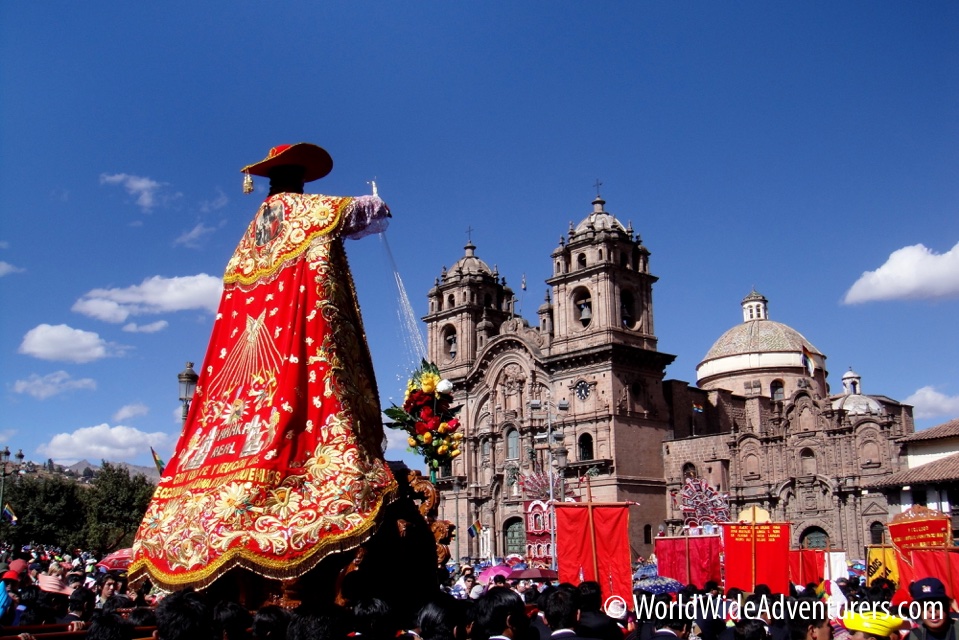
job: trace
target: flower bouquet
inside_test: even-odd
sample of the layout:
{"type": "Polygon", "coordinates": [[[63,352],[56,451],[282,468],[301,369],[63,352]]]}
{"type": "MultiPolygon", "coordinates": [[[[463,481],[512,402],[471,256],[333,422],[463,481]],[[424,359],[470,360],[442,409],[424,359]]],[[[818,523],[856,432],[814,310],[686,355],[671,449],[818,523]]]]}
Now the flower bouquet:
{"type": "Polygon", "coordinates": [[[442,462],[452,460],[461,454],[462,433],[458,431],[459,423],[455,416],[462,406],[452,406],[452,382],[441,378],[437,366],[424,359],[418,369],[414,371],[407,385],[403,407],[393,406],[383,411],[393,422],[390,428],[401,429],[408,433],[408,442],[410,449],[421,454],[429,467],[431,480],[436,481],[436,471],[442,462]]]}

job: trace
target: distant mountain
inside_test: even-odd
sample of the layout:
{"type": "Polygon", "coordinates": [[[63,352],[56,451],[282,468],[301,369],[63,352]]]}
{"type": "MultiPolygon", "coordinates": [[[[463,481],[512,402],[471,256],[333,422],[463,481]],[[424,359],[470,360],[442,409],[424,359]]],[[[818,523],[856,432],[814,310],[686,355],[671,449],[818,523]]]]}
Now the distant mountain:
{"type": "MultiPolygon", "coordinates": [[[[138,474],[144,475],[150,481],[155,484],[159,481],[160,476],[155,466],[146,466],[134,465],[124,462],[111,462],[115,466],[127,469],[132,476],[138,474]]],[[[100,467],[91,463],[84,459],[64,469],[72,471],[81,476],[87,468],[92,469],[94,472],[99,471],[100,467]]]]}

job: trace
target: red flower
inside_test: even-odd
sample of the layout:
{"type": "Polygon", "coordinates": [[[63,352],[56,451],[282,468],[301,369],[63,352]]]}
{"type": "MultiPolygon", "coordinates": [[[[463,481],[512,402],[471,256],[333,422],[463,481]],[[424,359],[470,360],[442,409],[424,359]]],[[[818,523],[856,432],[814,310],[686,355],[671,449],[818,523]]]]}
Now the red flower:
{"type": "Polygon", "coordinates": [[[450,433],[455,432],[459,425],[458,419],[454,418],[447,421],[448,430],[450,433]]]}

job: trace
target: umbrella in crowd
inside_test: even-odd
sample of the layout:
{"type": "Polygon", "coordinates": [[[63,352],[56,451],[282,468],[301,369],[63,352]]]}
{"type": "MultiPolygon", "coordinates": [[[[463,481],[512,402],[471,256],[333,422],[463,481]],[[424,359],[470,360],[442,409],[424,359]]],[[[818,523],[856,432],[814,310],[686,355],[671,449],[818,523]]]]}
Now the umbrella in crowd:
{"type": "Polygon", "coordinates": [[[116,551],[104,557],[101,561],[96,564],[97,568],[102,568],[107,571],[124,571],[128,568],[132,561],[132,548],[127,548],[116,551]]]}
{"type": "Polygon", "coordinates": [[[489,566],[481,571],[478,577],[478,582],[484,585],[488,584],[496,575],[508,576],[513,570],[508,564],[499,564],[497,565],[489,566]]]}
{"type": "Polygon", "coordinates": [[[641,580],[634,586],[634,590],[641,590],[651,594],[676,593],[683,589],[684,585],[677,580],[666,577],[658,576],[656,577],[648,578],[641,580]]]}
{"type": "Polygon", "coordinates": [[[557,572],[553,570],[537,568],[526,568],[512,571],[508,576],[508,580],[555,580],[558,576],[557,572]]]}

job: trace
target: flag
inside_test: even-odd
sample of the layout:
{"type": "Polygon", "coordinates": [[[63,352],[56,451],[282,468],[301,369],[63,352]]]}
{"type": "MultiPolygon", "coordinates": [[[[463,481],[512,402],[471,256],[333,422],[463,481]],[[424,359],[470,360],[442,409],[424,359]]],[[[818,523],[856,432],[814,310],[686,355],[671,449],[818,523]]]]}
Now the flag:
{"type": "Polygon", "coordinates": [[[802,361],[803,365],[807,370],[810,377],[814,376],[816,368],[816,364],[812,352],[803,343],[802,348],[802,361]]]}
{"type": "Polygon", "coordinates": [[[692,405],[692,410],[697,413],[703,413],[704,409],[703,405],[699,403],[693,402],[692,405]]]}
{"type": "Polygon", "coordinates": [[[524,292],[527,288],[526,278],[525,273],[522,276],[521,284],[521,288],[524,292]]]}
{"type": "Polygon", "coordinates": [[[476,520],[467,530],[470,537],[476,537],[482,529],[482,526],[479,520],[476,520]]]}
{"type": "Polygon", "coordinates": [[[153,459],[159,474],[162,476],[165,466],[164,462],[162,460],[155,451],[152,446],[150,448],[153,459]]]}
{"type": "Polygon", "coordinates": [[[16,515],[8,503],[6,503],[3,508],[2,513],[2,517],[9,519],[12,525],[17,525],[18,519],[16,515]]]}

